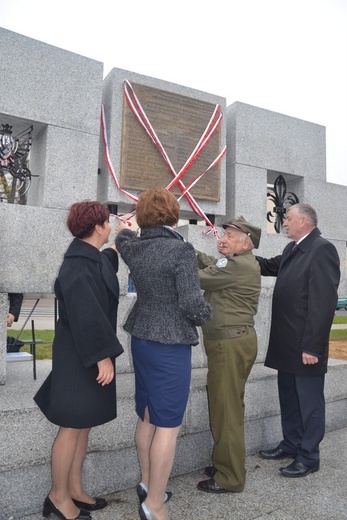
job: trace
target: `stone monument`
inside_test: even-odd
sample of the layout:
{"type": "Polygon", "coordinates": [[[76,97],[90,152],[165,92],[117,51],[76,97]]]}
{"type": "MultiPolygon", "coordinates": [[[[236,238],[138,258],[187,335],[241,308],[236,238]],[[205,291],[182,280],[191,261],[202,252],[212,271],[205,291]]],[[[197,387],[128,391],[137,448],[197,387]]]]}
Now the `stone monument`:
{"type": "MultiPolygon", "coordinates": [[[[334,243],[340,255],[342,276],[339,294],[346,295],[347,187],[326,183],[325,130],[323,126],[239,102],[227,106],[224,98],[132,72],[114,68],[103,80],[103,67],[101,63],[0,28],[0,44],[2,51],[2,76],[0,86],[0,124],[9,124],[18,132],[33,125],[30,169],[33,176],[25,205],[0,202],[1,242],[0,305],[0,385],[2,452],[0,456],[0,512],[7,518],[39,511],[50,484],[50,449],[56,428],[43,418],[32,399],[40,379],[17,398],[6,393],[6,318],[8,292],[50,294],[64,253],[71,239],[65,225],[68,208],[73,202],[97,198],[124,219],[132,213],[140,192],[156,184],[171,189],[180,200],[182,217],[180,232],[199,249],[215,255],[216,238],[224,221],[241,214],[263,229],[259,254],[269,257],[280,253],[288,240],[280,233],[267,233],[268,189],[280,175],[301,202],[311,203],[318,210],[319,226],[324,236],[334,243]]],[[[93,494],[105,494],[136,484],[138,471],[133,433],[135,426],[132,367],[128,336],[121,327],[135,296],[128,291],[128,271],[122,262],[119,274],[121,289],[119,313],[119,336],[126,352],[117,361],[118,408],[121,419],[93,430],[85,467],[85,477],[93,494]],[[125,470],[114,473],[115,464],[125,470]],[[97,472],[102,460],[103,473],[97,472]]],[[[258,357],[246,388],[246,452],[251,453],[275,440],[280,429],[275,374],[263,366],[270,321],[270,310],[273,280],[264,279],[256,324],[259,341],[258,357]]],[[[179,440],[174,472],[178,474],[205,466],[209,461],[211,442],[206,391],[206,360],[202,344],[193,349],[193,372],[191,393],[179,440]]],[[[346,426],[347,393],[344,386],[347,364],[332,364],[327,380],[327,429],[346,426]]]]}

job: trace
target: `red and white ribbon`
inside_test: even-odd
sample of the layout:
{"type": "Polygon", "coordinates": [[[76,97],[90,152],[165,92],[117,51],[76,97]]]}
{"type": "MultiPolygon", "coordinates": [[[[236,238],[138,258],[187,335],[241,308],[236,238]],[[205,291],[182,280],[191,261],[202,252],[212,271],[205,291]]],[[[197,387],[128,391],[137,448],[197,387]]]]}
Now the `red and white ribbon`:
{"type": "MultiPolygon", "coordinates": [[[[197,159],[212,137],[220,125],[223,116],[220,105],[216,106],[203,134],[186,162],[178,173],[175,170],[168,155],[165,150],[147,116],[129,81],[125,79],[124,84],[124,93],[128,104],[136,118],[148,135],[161,154],[174,178],[166,187],[169,191],[177,184],[182,192],[178,200],[185,197],[194,212],[201,217],[211,229],[203,232],[208,233],[212,232],[219,239],[219,235],[214,225],[208,218],[189,191],[211,168],[220,162],[226,152],[226,145],[211,164],[186,187],[181,180],[187,171],[197,159]]],[[[121,188],[113,168],[109,154],[106,131],[104,108],[102,105],[101,116],[102,136],[103,136],[105,160],[108,168],[113,178],[118,189],[134,201],[137,202],[138,198],[121,188]]]]}
{"type": "MultiPolygon", "coordinates": [[[[108,142],[106,128],[105,114],[104,110],[104,106],[102,104],[101,109],[101,127],[103,143],[104,155],[106,164],[109,171],[113,179],[118,190],[120,191],[128,197],[137,204],[138,198],[129,192],[122,189],[118,180],[115,172],[113,167],[109,152],[108,142]]],[[[136,211],[132,211],[127,214],[119,215],[114,215],[119,219],[125,223],[130,224],[130,215],[135,216],[134,215],[136,211]],[[126,215],[129,215],[127,219],[122,218],[126,215]]]]}
{"type": "Polygon", "coordinates": [[[124,86],[124,92],[128,103],[136,118],[154,143],[158,148],[165,161],[174,177],[173,181],[165,188],[170,190],[174,185],[178,184],[182,192],[181,199],[184,195],[194,212],[204,219],[207,224],[212,228],[214,234],[218,235],[214,225],[210,221],[188,190],[195,185],[205,173],[218,163],[226,153],[226,148],[225,146],[217,157],[205,171],[201,174],[186,188],[182,182],[181,179],[190,167],[196,160],[216,131],[222,119],[222,114],[220,104],[216,106],[209,122],[205,130],[192,153],[184,165],[177,174],[168,156],[138,99],[129,81],[125,79],[124,86]]]}

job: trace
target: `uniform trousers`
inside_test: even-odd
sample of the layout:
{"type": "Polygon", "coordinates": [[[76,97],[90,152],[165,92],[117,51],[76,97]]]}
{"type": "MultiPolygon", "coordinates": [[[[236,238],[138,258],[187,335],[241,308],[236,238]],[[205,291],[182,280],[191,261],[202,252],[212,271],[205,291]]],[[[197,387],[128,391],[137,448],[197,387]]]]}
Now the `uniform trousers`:
{"type": "Polygon", "coordinates": [[[313,466],[319,464],[319,445],[324,436],[325,430],[325,420],[324,375],[302,376],[279,371],[278,374],[278,387],[280,403],[283,440],[279,445],[283,450],[293,455],[297,461],[309,466],[313,466]]]}
{"type": "Polygon", "coordinates": [[[246,382],[257,355],[257,338],[253,328],[248,334],[237,338],[212,340],[203,338],[208,361],[207,385],[209,404],[210,421],[214,442],[212,461],[217,470],[214,479],[221,487],[236,492],[243,491],[246,477],[245,460],[244,417],[244,395],[246,382]]]}

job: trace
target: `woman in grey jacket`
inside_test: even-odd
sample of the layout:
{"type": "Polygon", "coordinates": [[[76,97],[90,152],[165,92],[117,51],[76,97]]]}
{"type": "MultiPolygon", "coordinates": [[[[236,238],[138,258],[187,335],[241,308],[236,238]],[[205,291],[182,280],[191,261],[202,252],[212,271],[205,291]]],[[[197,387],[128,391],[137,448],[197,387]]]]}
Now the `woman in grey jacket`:
{"type": "Polygon", "coordinates": [[[203,297],[200,288],[196,258],[193,246],[183,240],[182,236],[172,228],[179,220],[179,204],[174,195],[164,189],[150,189],[140,196],[136,209],[137,223],[141,229],[140,237],[121,223],[116,240],[116,248],[129,268],[137,293],[137,298],[123,328],[132,335],[131,343],[135,374],[136,411],[139,417],[136,433],[136,439],[142,479],[136,490],[140,499],[140,518],[150,520],[168,520],[168,515],[164,504],[172,494],[164,493],[174,460],[176,441],[187,403],[191,376],[191,346],[198,344],[197,327],[210,319],[212,310],[203,297]]]}

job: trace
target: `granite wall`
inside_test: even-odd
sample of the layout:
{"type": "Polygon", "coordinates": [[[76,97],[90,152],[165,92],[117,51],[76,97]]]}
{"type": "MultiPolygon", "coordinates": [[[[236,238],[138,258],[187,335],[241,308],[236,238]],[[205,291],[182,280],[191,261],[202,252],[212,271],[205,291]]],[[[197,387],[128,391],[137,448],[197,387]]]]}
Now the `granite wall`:
{"type": "MultiPolygon", "coordinates": [[[[238,102],[227,107],[224,98],[132,72],[115,68],[103,79],[104,64],[0,28],[0,43],[2,51],[0,94],[0,124],[11,124],[15,133],[33,124],[33,142],[30,159],[30,169],[34,175],[28,195],[27,205],[0,203],[0,220],[2,225],[0,290],[2,308],[6,308],[6,292],[18,292],[42,294],[52,293],[54,281],[65,251],[71,239],[65,225],[68,208],[74,202],[86,199],[96,199],[117,207],[118,213],[126,213],[134,207],[134,201],[118,189],[109,171],[111,163],[116,176],[120,179],[122,160],[127,141],[131,143],[132,135],[123,136],[125,106],[124,81],[181,98],[187,105],[199,103],[220,107],[223,116],[219,128],[219,148],[227,147],[227,152],[219,164],[219,175],[215,188],[220,195],[218,200],[197,200],[204,214],[214,215],[217,228],[227,219],[241,214],[262,228],[262,238],[258,254],[268,256],[279,254],[288,240],[281,234],[267,233],[267,187],[281,174],[285,179],[288,189],[295,192],[300,200],[311,204],[317,209],[321,233],[335,244],[340,254],[342,270],[341,295],[346,294],[346,254],[347,188],[326,182],[325,128],[320,125],[238,102]],[[105,146],[100,125],[100,112],[103,104],[109,161],[105,161],[105,146]]],[[[264,359],[270,319],[270,308],[273,280],[264,279],[256,325],[259,338],[258,363],[264,359]]],[[[204,226],[190,224],[182,226],[181,231],[198,248],[212,254],[216,252],[215,236],[204,233],[204,226]]],[[[133,302],[133,296],[128,294],[128,272],[122,262],[119,275],[121,287],[120,326],[133,302]]],[[[0,385],[6,382],[6,325],[4,311],[0,323],[0,385]]],[[[129,338],[120,328],[120,338],[126,346],[126,354],[121,357],[117,370],[125,372],[133,370],[128,349],[129,338]]],[[[201,221],[184,198],[181,202],[183,224],[191,219],[201,221]]],[[[207,366],[203,350],[200,344],[195,353],[194,363],[196,367],[207,366]]],[[[199,182],[208,184],[208,171],[199,182]]],[[[133,195],[139,196],[140,190],[132,190],[133,195]]],[[[165,140],[165,129],[159,136],[165,140]]],[[[117,220],[113,218],[112,225],[116,226],[117,220]]]]}

